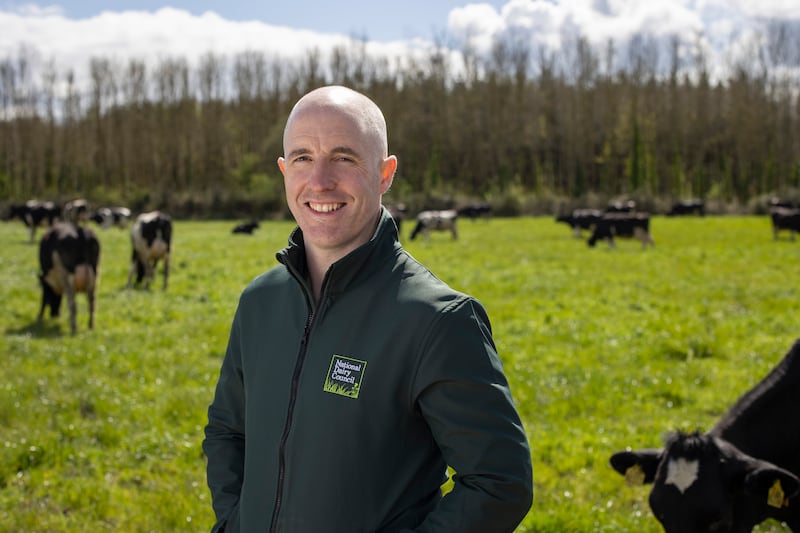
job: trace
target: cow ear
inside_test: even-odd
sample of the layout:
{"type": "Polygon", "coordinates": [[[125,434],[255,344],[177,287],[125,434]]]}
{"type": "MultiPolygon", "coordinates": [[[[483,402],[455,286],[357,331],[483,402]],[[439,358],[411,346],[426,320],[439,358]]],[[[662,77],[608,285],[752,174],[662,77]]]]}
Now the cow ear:
{"type": "Polygon", "coordinates": [[[788,500],[796,495],[800,489],[800,479],[790,472],[765,461],[756,460],[756,467],[746,475],[744,484],[747,491],[763,501],[771,507],[780,508],[788,505],[788,500]]]}
{"type": "Polygon", "coordinates": [[[635,451],[627,450],[613,454],[610,459],[611,466],[619,473],[625,476],[626,482],[630,485],[639,485],[652,483],[655,477],[656,471],[661,460],[662,454],[662,449],[644,449],[635,451]]]}

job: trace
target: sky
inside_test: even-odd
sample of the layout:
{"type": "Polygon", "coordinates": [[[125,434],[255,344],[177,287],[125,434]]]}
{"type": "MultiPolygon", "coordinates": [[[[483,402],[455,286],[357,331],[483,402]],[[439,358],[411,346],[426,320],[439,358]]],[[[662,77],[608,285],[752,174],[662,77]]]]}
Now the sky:
{"type": "MultiPolygon", "coordinates": [[[[646,35],[665,43],[673,36],[680,36],[688,44],[681,52],[688,58],[702,49],[713,69],[733,62],[767,36],[770,21],[781,21],[793,28],[794,50],[800,50],[800,0],[495,0],[480,2],[465,0],[395,0],[391,2],[343,0],[226,1],[148,0],[135,2],[127,0],[66,0],[49,3],[0,0],[0,61],[16,58],[24,48],[34,61],[52,61],[61,73],[72,70],[78,78],[85,77],[90,58],[101,56],[125,62],[129,57],[152,62],[167,57],[182,57],[192,63],[209,51],[228,56],[247,50],[258,50],[269,56],[300,57],[313,46],[324,52],[355,37],[366,40],[368,53],[386,56],[426,52],[434,43],[448,47],[454,53],[467,47],[487,55],[494,38],[511,36],[562,55],[578,34],[599,51],[604,49],[611,38],[620,47],[636,35],[646,35]]],[[[800,51],[787,60],[796,68],[800,65],[800,51]]]]}
{"type": "MultiPolygon", "coordinates": [[[[449,12],[468,3],[464,0],[395,0],[391,2],[352,0],[294,0],[274,1],[232,0],[224,2],[201,0],[178,0],[174,1],[152,0],[139,1],[121,0],[66,0],[53,4],[67,19],[84,19],[96,16],[103,12],[144,11],[153,13],[167,6],[185,11],[197,17],[207,12],[215,13],[225,20],[239,22],[260,22],[265,24],[324,33],[336,33],[366,35],[370,40],[384,41],[431,37],[433,30],[440,31],[446,27],[449,12]]],[[[25,3],[16,3],[0,0],[0,11],[7,11],[23,7],[25,3]]],[[[485,1],[498,11],[508,0],[485,1]]],[[[37,4],[40,9],[49,8],[51,4],[37,4]]]]}

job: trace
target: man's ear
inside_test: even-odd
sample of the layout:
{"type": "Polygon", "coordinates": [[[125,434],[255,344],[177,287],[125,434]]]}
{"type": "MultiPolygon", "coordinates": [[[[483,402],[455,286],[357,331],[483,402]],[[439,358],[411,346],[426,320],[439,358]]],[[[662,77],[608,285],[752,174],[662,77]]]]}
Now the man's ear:
{"type": "Polygon", "coordinates": [[[397,157],[392,155],[383,160],[381,167],[381,178],[380,191],[382,195],[391,187],[398,164],[397,157]]]}
{"type": "Polygon", "coordinates": [[[277,162],[277,164],[280,170],[284,175],[285,173],[285,159],[282,157],[278,157],[277,162]]]}

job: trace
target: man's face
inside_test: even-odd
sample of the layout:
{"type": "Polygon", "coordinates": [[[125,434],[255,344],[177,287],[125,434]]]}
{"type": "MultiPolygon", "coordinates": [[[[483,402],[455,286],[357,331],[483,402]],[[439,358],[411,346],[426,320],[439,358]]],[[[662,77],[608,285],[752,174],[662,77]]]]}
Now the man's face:
{"type": "Polygon", "coordinates": [[[313,106],[299,112],[291,119],[284,136],[285,158],[279,158],[278,164],[283,174],[288,207],[302,230],[307,251],[335,261],[369,240],[375,230],[382,194],[390,187],[396,164],[395,157],[384,158],[378,142],[358,121],[355,113],[332,107],[313,106]]]}

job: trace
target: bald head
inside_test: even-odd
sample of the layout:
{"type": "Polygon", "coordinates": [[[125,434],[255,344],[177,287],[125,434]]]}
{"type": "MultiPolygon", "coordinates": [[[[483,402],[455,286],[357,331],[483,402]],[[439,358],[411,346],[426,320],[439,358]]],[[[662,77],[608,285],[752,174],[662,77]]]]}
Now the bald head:
{"type": "Polygon", "coordinates": [[[286,150],[285,142],[286,134],[291,124],[296,117],[307,112],[320,111],[335,111],[347,115],[353,119],[363,134],[374,142],[374,148],[382,159],[388,156],[388,137],[385,119],[380,109],[373,101],[363,94],[343,86],[326,86],[314,90],[301,97],[293,108],[288,118],[284,132],[284,150],[286,150]]]}

